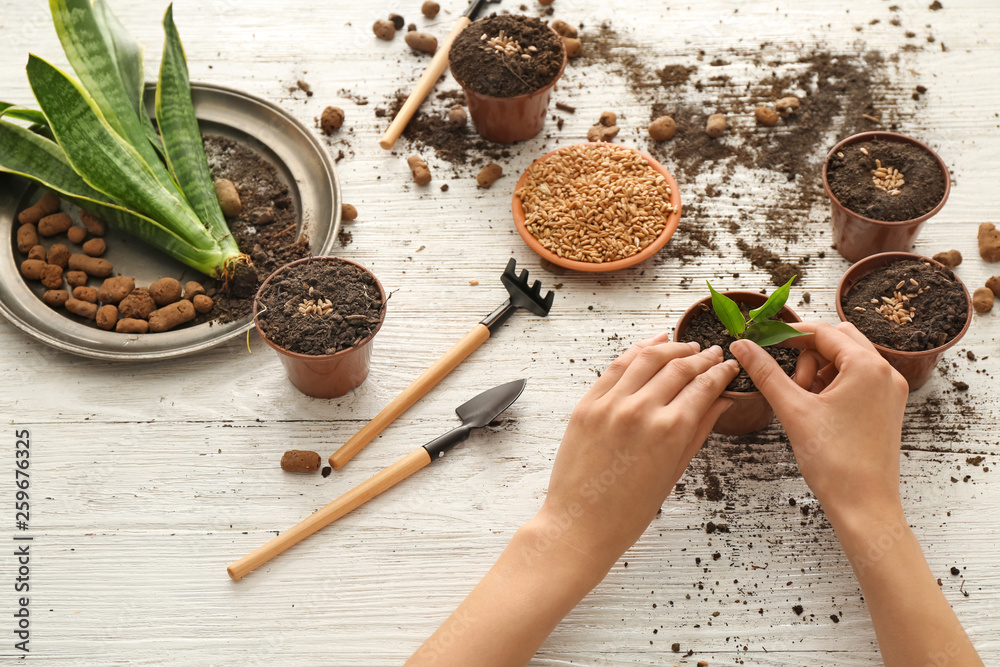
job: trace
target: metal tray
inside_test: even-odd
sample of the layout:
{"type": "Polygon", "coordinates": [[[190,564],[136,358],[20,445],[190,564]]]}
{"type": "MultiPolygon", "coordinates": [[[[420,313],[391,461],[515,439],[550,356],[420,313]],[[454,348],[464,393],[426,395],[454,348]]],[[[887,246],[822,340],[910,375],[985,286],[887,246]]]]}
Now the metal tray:
{"type": "MultiPolygon", "coordinates": [[[[222,135],[255,150],[274,165],[300,213],[298,234],[308,233],[313,255],[329,254],[338,236],[341,220],[341,196],[338,178],[328,152],[308,128],[275,104],[246,93],[213,84],[191,83],[195,112],[204,133],[222,135]]],[[[174,331],[139,336],[103,331],[64,311],[56,311],[40,301],[44,288],[37,283],[24,281],[18,270],[22,258],[16,247],[16,212],[41,195],[38,187],[24,179],[0,174],[0,232],[11,241],[0,249],[0,313],[15,326],[45,344],[81,356],[111,360],[150,360],[176,357],[204,350],[245,333],[252,325],[252,316],[224,324],[209,322],[174,331]]],[[[106,238],[109,251],[104,256],[115,265],[115,272],[135,277],[138,285],[147,285],[160,277],[171,276],[183,281],[204,279],[201,274],[163,254],[144,243],[109,226],[106,238]]],[[[146,102],[152,116],[153,85],[147,85],[146,102]]],[[[64,203],[64,210],[73,210],[64,203]]]]}

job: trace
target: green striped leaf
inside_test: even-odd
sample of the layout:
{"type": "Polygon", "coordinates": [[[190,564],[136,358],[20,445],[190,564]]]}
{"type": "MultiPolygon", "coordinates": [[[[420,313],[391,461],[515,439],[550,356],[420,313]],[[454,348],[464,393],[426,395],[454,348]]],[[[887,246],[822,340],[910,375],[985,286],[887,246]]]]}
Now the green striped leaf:
{"type": "Polygon", "coordinates": [[[37,56],[31,55],[27,66],[29,81],[35,96],[70,164],[91,187],[127,207],[157,221],[197,248],[209,251],[217,246],[184,199],[176,196],[162,187],[138,152],[112,129],[84,89],[68,75],[37,56]]]}
{"type": "Polygon", "coordinates": [[[765,320],[754,324],[747,328],[745,338],[755,342],[762,347],[774,345],[789,339],[812,334],[808,333],[800,332],[788,324],[780,320],[765,320]]]}
{"type": "Polygon", "coordinates": [[[762,321],[772,317],[780,311],[788,299],[791,285],[797,276],[793,275],[791,279],[772,293],[762,306],[749,312],[750,320],[757,321],[762,321]]]}
{"type": "Polygon", "coordinates": [[[171,4],[166,11],[163,22],[165,36],[164,47],[155,100],[156,118],[162,135],[168,166],[191,206],[226,254],[240,254],[226,222],[215,191],[202,141],[202,137],[192,102],[188,70],[182,44],[173,20],[171,4]]]}
{"type": "Polygon", "coordinates": [[[10,103],[0,102],[0,118],[5,116],[19,120],[30,122],[37,125],[46,125],[47,121],[43,113],[37,110],[21,107],[10,103]]]}
{"type": "Polygon", "coordinates": [[[730,298],[716,291],[707,280],[706,282],[711,292],[711,299],[714,310],[722,323],[733,338],[739,338],[741,334],[745,331],[746,323],[738,305],[730,298]]]}

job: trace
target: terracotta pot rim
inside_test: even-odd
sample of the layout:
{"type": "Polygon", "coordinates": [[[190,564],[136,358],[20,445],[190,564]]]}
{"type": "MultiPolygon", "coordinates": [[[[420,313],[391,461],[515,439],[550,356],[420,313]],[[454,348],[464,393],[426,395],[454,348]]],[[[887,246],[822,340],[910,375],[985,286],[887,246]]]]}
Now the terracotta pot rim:
{"type": "MultiPolygon", "coordinates": [[[[451,57],[451,51],[449,51],[448,66],[449,72],[454,80],[458,83],[463,90],[463,92],[470,93],[488,101],[505,102],[526,99],[542,93],[551,88],[557,83],[563,74],[568,62],[568,56],[566,48],[561,36],[548,26],[551,32],[558,38],[562,53],[562,64],[552,80],[535,90],[515,96],[507,97],[498,97],[478,92],[469,85],[458,78],[453,71],[451,57]]],[[[485,18],[476,20],[486,20],[485,18]]]]}
{"type": "Polygon", "coordinates": [[[938,213],[946,202],[950,194],[951,180],[948,168],[941,157],[930,147],[917,139],[895,132],[877,130],[859,133],[846,138],[836,144],[829,152],[824,160],[821,172],[823,187],[831,202],[859,220],[873,224],[900,227],[917,225],[929,219],[938,213]],[[934,208],[919,217],[901,221],[886,221],[867,217],[852,210],[839,201],[833,193],[829,185],[827,174],[827,169],[830,159],[843,147],[866,140],[875,138],[915,145],[928,153],[937,163],[945,180],[945,189],[942,198],[934,208]]]}
{"type": "Polygon", "coordinates": [[[338,357],[345,356],[367,345],[380,330],[385,320],[387,309],[387,300],[384,288],[376,276],[369,269],[357,262],[331,255],[302,258],[283,265],[270,274],[261,284],[254,298],[253,307],[253,323],[260,337],[271,347],[278,352],[294,359],[313,360],[332,360],[338,357]],[[334,260],[354,265],[372,276],[379,290],[382,300],[379,323],[371,334],[365,338],[358,344],[333,354],[310,355],[292,351],[277,344],[264,334],[257,322],[259,300],[263,291],[275,276],[292,267],[304,263],[310,263],[317,260],[324,261],[334,260]]]}
{"type": "Polygon", "coordinates": [[[522,174],[515,185],[512,200],[512,213],[516,229],[523,240],[538,255],[550,263],[572,270],[591,273],[602,273],[625,269],[645,261],[660,251],[670,240],[678,228],[682,207],[679,189],[673,176],[663,165],[649,154],[635,148],[618,144],[614,146],[635,152],[644,158],[652,168],[663,176],[671,190],[670,203],[675,209],[668,218],[664,229],[656,239],[640,252],[628,258],[600,263],[585,262],[560,257],[544,247],[526,228],[523,205],[516,193],[520,190],[531,168],[559,153],[579,145],[601,143],[605,142],[581,142],[560,147],[545,154],[535,160],[522,174]]]}
{"type": "Polygon", "coordinates": [[[964,293],[967,307],[967,316],[965,325],[953,338],[940,346],[926,350],[914,351],[903,351],[883,346],[869,339],[878,352],[898,356],[903,359],[927,356],[944,352],[958,342],[967,332],[971,325],[974,315],[971,297],[964,283],[953,270],[941,263],[931,258],[914,253],[899,251],[891,251],[868,256],[854,263],[843,275],[838,283],[835,294],[835,305],[838,316],[843,322],[849,322],[843,309],[842,302],[845,284],[858,264],[879,259],[887,260],[883,264],[855,277],[861,278],[878,268],[903,260],[915,260],[924,261],[951,271],[954,279],[962,288],[964,293]]]}
{"type": "MultiPolygon", "coordinates": [[[[692,304],[682,315],[675,328],[673,339],[676,343],[683,332],[681,331],[680,326],[688,314],[698,308],[703,304],[711,305],[711,295],[692,304]]],[[[733,399],[741,399],[762,394],[759,390],[743,392],[727,390],[724,390],[720,396],[733,399]]],[[[728,290],[720,293],[740,303],[740,298],[748,295],[765,296],[761,294],[750,290],[728,290]]],[[[789,323],[794,323],[803,321],[793,309],[786,304],[779,313],[779,315],[787,310],[789,317],[783,317],[782,320],[789,323]]]]}

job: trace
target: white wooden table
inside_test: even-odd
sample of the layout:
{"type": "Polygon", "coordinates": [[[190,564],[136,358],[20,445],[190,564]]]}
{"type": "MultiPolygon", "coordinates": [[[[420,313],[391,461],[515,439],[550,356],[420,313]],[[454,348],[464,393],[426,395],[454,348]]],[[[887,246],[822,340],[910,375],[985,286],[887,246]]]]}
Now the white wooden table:
{"type": "MultiPolygon", "coordinates": [[[[0,321],[0,400],[4,423],[0,496],[0,662],[20,654],[14,646],[14,433],[27,428],[31,439],[30,655],[42,664],[202,664],[399,665],[462,599],[544,498],[550,466],[569,412],[599,370],[634,340],[668,328],[702,292],[705,277],[745,289],[768,285],[766,274],[748,265],[718,222],[719,250],[696,263],[655,262],[608,277],[548,274],[514,232],[508,207],[513,179],[541,150],[542,138],[520,145],[503,165],[507,175],[486,192],[431,158],[435,186],[413,188],[404,160],[376,145],[385,123],[372,113],[396,90],[410,87],[425,61],[409,56],[399,37],[391,45],[373,39],[369,25],[394,10],[423,26],[418,0],[363,3],[178,0],[174,11],[195,79],[227,84],[275,100],[309,125],[327,103],[345,108],[352,154],[337,164],[345,198],[361,211],[343,255],[369,266],[393,294],[367,383],[341,400],[309,400],[288,385],[276,356],[257,339],[240,340],[180,361],[127,365],[75,358],[43,346],[0,321]],[[236,584],[226,576],[225,566],[402,455],[454,425],[453,408],[482,389],[524,375],[530,382],[499,428],[476,435],[448,460],[400,485],[236,584]],[[327,456],[504,297],[498,275],[510,255],[558,293],[549,319],[520,314],[350,464],[327,478],[286,474],[277,465],[286,448],[314,449],[327,456]],[[300,77],[313,85],[314,97],[287,92],[300,77]],[[368,107],[346,100],[341,89],[369,97],[368,107]]],[[[778,424],[743,446],[714,436],[692,466],[683,496],[670,498],[646,534],[544,644],[532,665],[643,664],[867,665],[880,663],[871,624],[855,580],[831,531],[808,494],[778,424]],[[724,475],[725,502],[696,497],[708,466],[724,475]],[[728,523],[731,532],[706,534],[707,521],[728,523]]],[[[998,271],[979,260],[974,240],[978,222],[997,221],[1000,86],[1000,6],[979,0],[946,0],[942,11],[929,12],[929,0],[898,0],[895,14],[886,2],[756,3],[716,0],[680,4],[555,0],[556,16],[593,26],[604,18],[645,48],[649,62],[685,63],[702,48],[708,56],[743,39],[787,46],[845,48],[858,42],[898,50],[909,28],[948,44],[907,54],[901,77],[916,75],[932,90],[910,132],[933,145],[953,168],[956,183],[947,206],[924,231],[916,248],[929,254],[954,246],[967,258],[957,273],[973,288],[998,271]]],[[[946,355],[947,370],[911,396],[902,462],[904,503],[932,567],[987,664],[1000,664],[1000,560],[997,556],[1000,445],[997,434],[997,311],[977,318],[963,342],[946,355]],[[952,390],[952,379],[970,384],[964,395],[952,390]]],[[[561,99],[580,108],[546,145],[578,142],[604,108],[624,116],[622,142],[643,147],[648,104],[631,101],[623,78],[593,67],[585,80],[570,66],[561,99]]],[[[0,98],[24,103],[32,98],[22,70],[29,50],[65,64],[44,2],[1,0],[0,98]]],[[[830,250],[801,283],[813,299],[797,311],[806,317],[834,321],[833,286],[848,264],[830,250]]],[[[162,4],[117,1],[112,6],[147,48],[150,76],[159,62],[162,4]]],[[[442,37],[465,3],[449,1],[429,30],[442,37]]],[[[790,256],[812,255],[829,244],[821,235],[793,246],[790,256]]],[[[706,221],[726,214],[725,202],[701,198],[706,221]]],[[[768,187],[744,175],[740,184],[751,197],[766,198],[768,187]]],[[[807,224],[823,228],[827,214],[816,208],[807,224]]],[[[681,181],[682,199],[705,186],[681,181]]]]}

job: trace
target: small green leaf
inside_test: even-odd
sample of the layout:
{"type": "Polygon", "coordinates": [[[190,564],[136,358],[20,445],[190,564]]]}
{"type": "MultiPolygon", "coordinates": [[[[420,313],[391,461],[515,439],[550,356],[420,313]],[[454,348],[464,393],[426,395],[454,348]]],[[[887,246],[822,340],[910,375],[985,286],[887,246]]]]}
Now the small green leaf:
{"type": "Polygon", "coordinates": [[[793,275],[791,279],[781,287],[774,291],[762,306],[749,312],[750,320],[757,322],[769,319],[778,313],[782,309],[788,298],[791,285],[797,276],[793,275]]]}
{"type": "Polygon", "coordinates": [[[711,292],[711,298],[713,307],[717,315],[730,334],[735,338],[739,338],[746,328],[746,322],[738,306],[733,300],[718,292],[706,281],[711,292]]]}
{"type": "Polygon", "coordinates": [[[46,125],[47,121],[43,113],[37,110],[21,107],[10,103],[0,102],[0,117],[7,116],[19,120],[27,121],[35,124],[46,125]]]}
{"type": "Polygon", "coordinates": [[[754,342],[763,347],[777,344],[786,340],[800,336],[811,334],[798,331],[788,324],[779,320],[767,320],[752,324],[747,328],[745,338],[754,342]]]}

